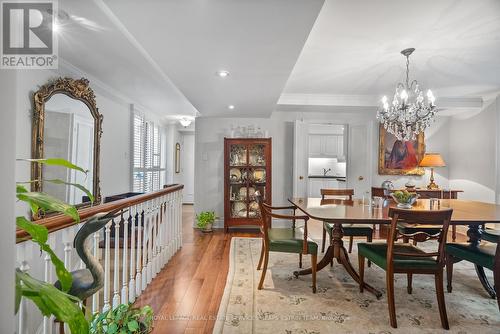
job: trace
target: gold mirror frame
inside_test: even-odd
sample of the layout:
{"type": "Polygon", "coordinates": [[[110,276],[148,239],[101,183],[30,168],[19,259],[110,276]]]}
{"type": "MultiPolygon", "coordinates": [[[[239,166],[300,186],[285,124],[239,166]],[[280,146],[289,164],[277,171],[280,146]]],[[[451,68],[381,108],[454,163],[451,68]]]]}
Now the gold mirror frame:
{"type": "MultiPolygon", "coordinates": [[[[93,188],[94,202],[91,204],[98,204],[101,202],[100,183],[100,177],[99,173],[100,167],[100,141],[102,134],[102,125],[103,117],[98,111],[96,104],[95,95],[93,91],[89,86],[89,81],[84,78],[79,79],[65,78],[58,78],[42,86],[33,95],[32,143],[32,150],[31,154],[33,159],[44,159],[44,134],[45,112],[45,104],[54,94],[64,94],[71,98],[81,101],[87,106],[94,120],[94,124],[93,181],[93,188]]],[[[43,173],[41,164],[35,163],[31,163],[31,180],[38,180],[31,184],[31,190],[37,192],[43,191],[43,185],[41,180],[43,179],[43,173]]],[[[90,202],[75,205],[80,208],[91,206],[90,202]]]]}

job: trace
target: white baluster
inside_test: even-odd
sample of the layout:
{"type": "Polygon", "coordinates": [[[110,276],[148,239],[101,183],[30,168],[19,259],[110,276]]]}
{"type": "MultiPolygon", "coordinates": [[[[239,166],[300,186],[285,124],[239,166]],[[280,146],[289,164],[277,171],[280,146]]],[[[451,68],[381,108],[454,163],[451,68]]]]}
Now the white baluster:
{"type": "Polygon", "coordinates": [[[154,223],[155,223],[154,212],[154,203],[151,199],[151,201],[149,201],[148,230],[147,228],[148,233],[147,234],[148,238],[147,249],[147,279],[146,284],[150,283],[152,279],[152,256],[153,236],[153,232],[152,234],[154,223]]]}
{"type": "Polygon", "coordinates": [[[179,202],[179,197],[180,191],[176,191],[175,194],[175,224],[176,232],[175,238],[176,250],[177,250],[182,247],[181,246],[180,230],[181,230],[179,222],[180,221],[179,202]]]}
{"type": "Polygon", "coordinates": [[[150,204],[150,202],[148,201],[144,203],[144,223],[143,229],[142,256],[142,270],[141,291],[142,291],[146,288],[147,284],[147,256],[148,258],[147,248],[148,234],[150,222],[149,216],[150,204]]]}
{"type": "Polygon", "coordinates": [[[137,206],[133,206],[130,208],[131,222],[131,233],[130,256],[130,268],[129,291],[129,302],[132,303],[135,301],[135,259],[136,253],[135,248],[136,244],[135,240],[136,238],[137,210],[137,206]]]}
{"type": "Polygon", "coordinates": [[[183,221],[182,217],[183,213],[183,195],[182,190],[179,190],[179,248],[181,248],[183,244],[183,232],[182,234],[183,228],[183,221]]]}
{"type": "Polygon", "coordinates": [[[161,256],[161,263],[160,265],[162,269],[165,266],[166,262],[166,209],[166,196],[162,196],[161,201],[161,217],[160,224],[161,244],[161,248],[160,252],[161,256]]]}
{"type": "Polygon", "coordinates": [[[120,267],[119,269],[120,264],[119,259],[119,248],[120,248],[119,244],[120,238],[119,236],[121,220],[123,219],[123,215],[121,215],[119,220],[111,220],[115,223],[114,244],[114,268],[113,272],[114,276],[113,283],[113,300],[112,304],[114,308],[118,307],[120,302],[119,289],[120,289],[119,284],[119,275],[120,267]]]}
{"type": "Polygon", "coordinates": [[[105,231],[105,239],[104,260],[105,264],[104,273],[104,292],[103,303],[104,301],[103,311],[106,311],[110,309],[110,250],[111,228],[111,221],[106,224],[105,231]]]}
{"type": "Polygon", "coordinates": [[[169,249],[170,247],[169,256],[169,261],[171,258],[175,253],[174,236],[175,236],[174,215],[174,200],[173,193],[170,193],[169,196],[169,249]]]}
{"type": "Polygon", "coordinates": [[[123,242],[123,250],[122,255],[123,259],[122,264],[122,281],[121,302],[123,304],[127,304],[128,300],[128,278],[127,274],[128,264],[128,237],[129,219],[131,219],[130,210],[127,210],[124,215],[123,228],[124,233],[123,242]]]}
{"type": "MultiPolygon", "coordinates": [[[[52,268],[50,255],[47,253],[45,253],[44,258],[44,281],[48,283],[52,283],[52,268]]],[[[43,321],[43,332],[44,334],[48,334],[52,333],[53,317],[48,317],[44,316],[43,321]]],[[[55,239],[54,234],[49,234],[48,240],[48,244],[53,250],[55,247],[55,239]]]]}
{"type": "Polygon", "coordinates": [[[141,203],[138,210],[138,218],[137,241],[137,249],[136,272],[136,277],[135,281],[136,287],[136,296],[140,295],[142,291],[142,271],[141,273],[142,265],[142,256],[143,258],[142,250],[143,230],[145,217],[144,216],[144,205],[141,203]]]}
{"type": "Polygon", "coordinates": [[[152,278],[156,277],[159,268],[158,263],[158,254],[157,250],[159,238],[158,232],[159,218],[159,202],[157,197],[154,201],[154,211],[152,233],[152,278]]]}
{"type": "MultiPolygon", "coordinates": [[[[23,272],[28,272],[30,268],[29,262],[32,257],[33,248],[32,247],[33,245],[31,241],[26,242],[22,243],[17,246],[17,260],[20,264],[19,269],[23,272]]],[[[27,334],[28,314],[26,308],[26,300],[22,297],[20,304],[18,314],[18,326],[19,334],[27,334]]]]}
{"type": "MultiPolygon", "coordinates": [[[[100,239],[100,231],[93,233],[93,256],[98,260],[96,261],[100,261],[101,256],[100,255],[99,241],[100,239]]],[[[98,312],[100,307],[99,302],[99,293],[95,293],[92,297],[92,313],[94,314],[98,312]]]]}
{"type": "Polygon", "coordinates": [[[75,233],[75,227],[69,227],[62,230],[62,239],[64,246],[64,264],[66,268],[70,271],[72,270],[71,261],[71,254],[73,241],[75,233]]]}

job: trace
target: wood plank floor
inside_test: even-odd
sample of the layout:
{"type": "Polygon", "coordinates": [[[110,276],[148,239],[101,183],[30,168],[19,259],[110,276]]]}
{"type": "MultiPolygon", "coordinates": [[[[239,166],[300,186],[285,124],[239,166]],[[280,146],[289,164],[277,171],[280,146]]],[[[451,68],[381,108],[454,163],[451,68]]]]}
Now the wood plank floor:
{"type": "MultiPolygon", "coordinates": [[[[224,289],[229,266],[229,255],[230,241],[233,236],[246,237],[258,237],[257,230],[249,231],[234,231],[225,235],[222,230],[207,234],[192,228],[193,218],[193,207],[186,204],[183,208],[183,246],[151,283],[136,302],[136,306],[149,305],[153,308],[156,318],[153,334],[202,333],[212,333],[213,328],[224,289]]],[[[321,239],[322,231],[322,224],[309,224],[309,233],[312,238],[321,239]]],[[[382,234],[376,233],[375,238],[385,236],[382,234]]],[[[459,235],[459,240],[465,239],[464,235],[459,235]]]]}
{"type": "Polygon", "coordinates": [[[149,305],[153,308],[156,318],[153,334],[168,333],[211,333],[213,328],[224,289],[229,266],[229,255],[230,241],[233,236],[252,237],[258,236],[257,230],[232,232],[225,235],[222,230],[207,234],[198,231],[192,228],[193,218],[193,207],[186,204],[183,208],[183,246],[152,282],[136,302],[136,306],[149,305]]]}

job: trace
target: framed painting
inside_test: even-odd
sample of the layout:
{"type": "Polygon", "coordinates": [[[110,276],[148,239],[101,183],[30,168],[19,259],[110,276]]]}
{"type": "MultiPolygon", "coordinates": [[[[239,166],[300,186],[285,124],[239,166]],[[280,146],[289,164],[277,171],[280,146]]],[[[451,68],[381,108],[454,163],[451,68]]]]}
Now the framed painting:
{"type": "Polygon", "coordinates": [[[380,123],[379,130],[379,162],[378,171],[380,175],[422,175],[425,173],[424,169],[417,166],[423,157],[425,152],[424,133],[418,135],[416,140],[406,141],[399,141],[394,135],[390,133],[380,123]]]}

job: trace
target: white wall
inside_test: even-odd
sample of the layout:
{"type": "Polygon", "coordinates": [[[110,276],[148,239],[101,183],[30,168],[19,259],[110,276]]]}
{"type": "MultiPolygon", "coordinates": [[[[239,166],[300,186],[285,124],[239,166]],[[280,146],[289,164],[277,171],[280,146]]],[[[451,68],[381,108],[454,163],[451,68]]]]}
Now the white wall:
{"type": "MultiPolygon", "coordinates": [[[[224,137],[228,135],[231,127],[254,125],[260,126],[263,131],[268,131],[272,139],[272,197],[273,203],[287,203],[287,198],[291,196],[292,190],[292,163],[293,123],[282,119],[246,118],[198,118],[196,122],[195,153],[195,192],[194,196],[196,212],[214,210],[219,218],[223,219],[224,212],[223,197],[224,191],[223,187],[224,161],[223,155],[224,143],[224,137]]],[[[221,221],[218,221],[217,226],[221,226],[221,221]]]]}
{"type": "Polygon", "coordinates": [[[15,177],[16,117],[17,101],[16,97],[17,75],[18,71],[8,70],[0,70],[0,99],[1,103],[0,118],[0,123],[1,127],[0,134],[0,155],[2,158],[0,160],[0,185],[0,212],[2,212],[2,233],[0,233],[0,253],[2,257],[2,270],[0,270],[0,295],[3,299],[0,305],[0,333],[14,333],[14,275],[15,253],[15,177]]]}
{"type": "Polygon", "coordinates": [[[496,100],[494,100],[477,113],[466,112],[453,117],[450,122],[450,130],[449,134],[450,142],[450,151],[449,172],[450,184],[452,188],[460,189],[465,191],[460,198],[489,202],[494,203],[497,184],[497,134],[498,130],[497,125],[497,117],[498,109],[496,100]]]}

